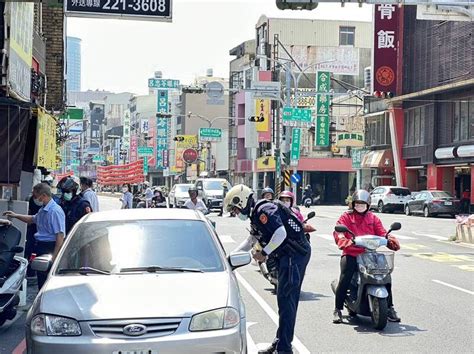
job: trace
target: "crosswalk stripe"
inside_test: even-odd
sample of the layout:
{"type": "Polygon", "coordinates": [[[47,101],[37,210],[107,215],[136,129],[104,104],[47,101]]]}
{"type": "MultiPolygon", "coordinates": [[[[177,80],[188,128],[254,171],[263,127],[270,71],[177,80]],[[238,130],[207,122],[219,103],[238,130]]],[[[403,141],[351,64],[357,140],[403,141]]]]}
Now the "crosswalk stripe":
{"type": "Polygon", "coordinates": [[[445,241],[449,238],[447,237],[441,236],[429,234],[419,233],[414,231],[412,232],[414,235],[428,237],[433,239],[445,241]]]}

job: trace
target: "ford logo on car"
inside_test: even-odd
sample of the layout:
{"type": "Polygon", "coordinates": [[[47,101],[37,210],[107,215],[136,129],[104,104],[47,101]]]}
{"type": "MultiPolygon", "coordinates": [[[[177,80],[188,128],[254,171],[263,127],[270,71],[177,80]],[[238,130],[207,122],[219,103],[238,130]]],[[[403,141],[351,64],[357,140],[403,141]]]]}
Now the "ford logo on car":
{"type": "Polygon", "coordinates": [[[123,333],[128,336],[140,336],[146,333],[148,331],[147,330],[146,326],[139,324],[132,324],[125,326],[123,329],[123,333]]]}

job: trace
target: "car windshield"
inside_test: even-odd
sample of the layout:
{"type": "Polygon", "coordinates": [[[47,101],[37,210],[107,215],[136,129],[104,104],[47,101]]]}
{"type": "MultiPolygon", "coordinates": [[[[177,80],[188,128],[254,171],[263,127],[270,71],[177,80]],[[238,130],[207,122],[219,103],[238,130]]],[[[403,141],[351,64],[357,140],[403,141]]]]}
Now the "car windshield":
{"type": "Polygon", "coordinates": [[[448,192],[444,192],[445,191],[441,192],[432,192],[432,196],[435,198],[452,198],[452,195],[448,192]]]}
{"type": "Polygon", "coordinates": [[[176,188],[175,192],[177,195],[181,195],[185,194],[187,195],[189,188],[193,185],[189,184],[186,184],[188,185],[177,185],[176,188]]]}
{"type": "Polygon", "coordinates": [[[197,220],[135,220],[131,221],[110,221],[82,223],[74,233],[70,235],[71,239],[59,261],[56,274],[68,274],[74,269],[91,268],[105,272],[116,273],[125,268],[151,267],[174,268],[183,268],[208,272],[215,272],[224,270],[222,258],[219,251],[205,222],[197,220]],[[65,272],[60,270],[70,270],[65,272]]]}
{"type": "Polygon", "coordinates": [[[204,189],[209,190],[222,190],[223,188],[223,180],[210,180],[208,181],[204,181],[204,189]]]}
{"type": "Polygon", "coordinates": [[[392,188],[390,189],[392,193],[398,196],[408,196],[410,195],[410,191],[408,189],[404,188],[392,188]]]}

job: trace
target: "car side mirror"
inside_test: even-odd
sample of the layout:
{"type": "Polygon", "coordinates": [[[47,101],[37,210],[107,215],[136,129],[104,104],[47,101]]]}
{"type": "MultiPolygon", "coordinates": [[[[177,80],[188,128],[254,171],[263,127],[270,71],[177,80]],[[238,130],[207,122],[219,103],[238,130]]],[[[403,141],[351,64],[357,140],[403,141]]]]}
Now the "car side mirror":
{"type": "Polygon", "coordinates": [[[31,268],[36,271],[43,272],[48,272],[51,267],[52,263],[52,255],[45,255],[34,258],[34,259],[31,264],[31,268]]]}
{"type": "Polygon", "coordinates": [[[231,254],[228,258],[229,262],[233,269],[234,270],[240,267],[247,265],[251,262],[251,258],[250,253],[246,252],[236,252],[231,254]]]}
{"type": "Polygon", "coordinates": [[[401,225],[399,222],[395,222],[393,223],[392,223],[390,227],[390,231],[396,231],[400,230],[402,226],[401,225]]]}

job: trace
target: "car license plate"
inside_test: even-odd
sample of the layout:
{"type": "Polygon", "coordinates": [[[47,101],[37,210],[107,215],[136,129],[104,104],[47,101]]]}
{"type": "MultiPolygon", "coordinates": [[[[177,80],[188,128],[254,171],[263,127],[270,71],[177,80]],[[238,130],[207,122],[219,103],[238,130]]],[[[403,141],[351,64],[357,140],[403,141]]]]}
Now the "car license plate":
{"type": "Polygon", "coordinates": [[[113,354],[158,354],[158,351],[154,350],[150,350],[139,349],[135,350],[123,350],[113,351],[113,354]]]}
{"type": "Polygon", "coordinates": [[[445,202],[446,207],[447,206],[450,206],[454,203],[450,202],[445,202]]]}
{"type": "Polygon", "coordinates": [[[219,207],[222,207],[223,203],[221,201],[219,204],[219,207]]]}

